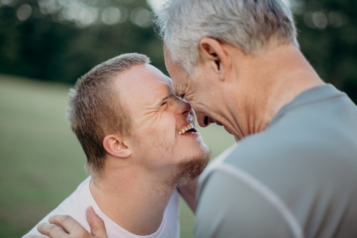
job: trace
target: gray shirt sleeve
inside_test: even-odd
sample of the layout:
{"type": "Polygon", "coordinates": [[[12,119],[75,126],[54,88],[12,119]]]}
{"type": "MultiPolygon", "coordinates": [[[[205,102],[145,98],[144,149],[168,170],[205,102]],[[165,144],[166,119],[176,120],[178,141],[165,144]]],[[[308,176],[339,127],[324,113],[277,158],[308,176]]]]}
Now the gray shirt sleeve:
{"type": "Polygon", "coordinates": [[[235,175],[234,168],[226,170],[223,168],[217,168],[205,176],[200,182],[198,196],[198,205],[196,213],[196,217],[195,238],[210,238],[217,237],[228,238],[232,237],[239,238],[271,237],[278,238],[290,238],[301,237],[300,231],[296,231],[281,207],[276,204],[280,201],[274,201],[275,197],[266,194],[267,191],[261,191],[258,185],[250,182],[245,179],[235,175]]]}

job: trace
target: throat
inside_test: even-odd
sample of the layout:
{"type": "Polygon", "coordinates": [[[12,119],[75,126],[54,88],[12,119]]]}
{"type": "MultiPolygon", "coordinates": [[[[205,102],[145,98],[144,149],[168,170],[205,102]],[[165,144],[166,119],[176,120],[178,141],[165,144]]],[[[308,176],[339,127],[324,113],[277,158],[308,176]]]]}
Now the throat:
{"type": "Polygon", "coordinates": [[[173,193],[173,189],[170,194],[159,194],[152,188],[150,189],[143,186],[139,186],[129,181],[120,181],[116,180],[115,182],[108,182],[103,186],[104,181],[94,183],[92,180],[90,186],[91,193],[98,206],[106,216],[118,225],[132,234],[144,236],[155,233],[159,228],[163,220],[165,210],[173,193]]]}

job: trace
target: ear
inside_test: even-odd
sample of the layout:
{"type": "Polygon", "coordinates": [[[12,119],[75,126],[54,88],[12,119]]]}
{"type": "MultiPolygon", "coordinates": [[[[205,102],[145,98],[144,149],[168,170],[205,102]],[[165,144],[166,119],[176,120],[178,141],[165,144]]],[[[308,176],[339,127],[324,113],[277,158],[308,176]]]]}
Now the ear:
{"type": "Polygon", "coordinates": [[[108,153],[116,157],[122,158],[126,158],[130,157],[132,153],[130,149],[124,140],[120,136],[113,134],[106,136],[103,141],[103,146],[104,148],[107,152],[108,153]]]}
{"type": "Polygon", "coordinates": [[[203,61],[203,64],[207,64],[219,75],[219,79],[223,81],[226,79],[227,75],[227,71],[229,66],[228,63],[228,55],[222,42],[219,42],[218,40],[211,38],[205,37],[200,40],[199,47],[201,60],[203,61]]]}

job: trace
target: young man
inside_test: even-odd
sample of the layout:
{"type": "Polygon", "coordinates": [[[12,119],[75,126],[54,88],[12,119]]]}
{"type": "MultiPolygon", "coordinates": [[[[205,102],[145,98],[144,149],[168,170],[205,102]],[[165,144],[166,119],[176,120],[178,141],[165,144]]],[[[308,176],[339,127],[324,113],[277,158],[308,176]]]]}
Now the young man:
{"type": "MultiPolygon", "coordinates": [[[[75,219],[89,231],[89,225],[86,220],[86,210],[90,205],[104,221],[108,237],[163,237],[179,237],[179,217],[177,187],[191,181],[201,173],[208,161],[208,150],[194,126],[194,117],[191,105],[175,95],[171,80],[150,64],[146,56],[138,54],[125,54],[107,61],[97,66],[88,73],[79,79],[74,89],[70,92],[68,116],[72,129],[77,136],[88,159],[87,167],[91,175],[78,187],[76,191],[41,221],[47,221],[53,214],[66,214],[75,219]]],[[[51,233],[60,234],[66,230],[49,224],[51,233]]],[[[35,226],[25,237],[38,233],[35,226]]],[[[88,210],[90,214],[94,210],[88,210]]]]}

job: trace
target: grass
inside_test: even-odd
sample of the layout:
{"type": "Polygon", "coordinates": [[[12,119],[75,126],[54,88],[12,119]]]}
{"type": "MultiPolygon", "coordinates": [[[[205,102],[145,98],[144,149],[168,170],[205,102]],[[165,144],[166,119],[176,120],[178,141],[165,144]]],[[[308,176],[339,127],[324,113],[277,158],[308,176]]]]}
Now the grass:
{"type": "MultiPolygon", "coordinates": [[[[67,103],[67,94],[69,87],[64,85],[53,84],[0,75],[0,205],[0,237],[20,237],[30,230],[34,225],[71,193],[75,190],[78,184],[87,176],[83,168],[85,161],[85,156],[77,140],[71,131],[65,119],[65,111],[67,103]]],[[[216,156],[234,142],[233,138],[221,128],[216,126],[211,126],[206,129],[200,130],[205,141],[212,150],[212,157],[216,156]]],[[[182,238],[189,238],[193,236],[194,217],[185,203],[181,199],[181,213],[180,217],[182,238]]]]}

